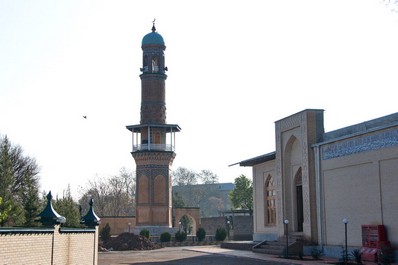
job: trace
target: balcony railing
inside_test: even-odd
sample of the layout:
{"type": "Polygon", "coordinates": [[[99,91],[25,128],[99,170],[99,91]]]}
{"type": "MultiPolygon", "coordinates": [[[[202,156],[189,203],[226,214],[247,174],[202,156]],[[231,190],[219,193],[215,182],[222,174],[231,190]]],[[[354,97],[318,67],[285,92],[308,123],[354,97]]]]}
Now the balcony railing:
{"type": "Polygon", "coordinates": [[[138,145],[133,145],[133,152],[142,151],[174,151],[174,146],[170,144],[140,144],[138,145]]]}

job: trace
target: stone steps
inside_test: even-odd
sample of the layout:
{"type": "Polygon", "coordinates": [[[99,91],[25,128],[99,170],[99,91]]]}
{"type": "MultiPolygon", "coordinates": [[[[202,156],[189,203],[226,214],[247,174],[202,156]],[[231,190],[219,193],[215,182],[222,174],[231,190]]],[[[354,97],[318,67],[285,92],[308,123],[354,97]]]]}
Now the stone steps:
{"type": "MultiPolygon", "coordinates": [[[[276,241],[265,241],[260,243],[253,247],[252,251],[254,252],[268,254],[273,255],[284,256],[286,249],[286,239],[285,237],[281,237],[276,241]]],[[[289,256],[296,256],[300,255],[300,252],[303,253],[303,242],[301,238],[302,237],[300,237],[293,236],[288,238],[288,250],[289,256]]]]}
{"type": "Polygon", "coordinates": [[[284,245],[281,241],[268,241],[266,242],[253,248],[253,252],[275,255],[282,255],[285,247],[285,243],[284,245]]]}

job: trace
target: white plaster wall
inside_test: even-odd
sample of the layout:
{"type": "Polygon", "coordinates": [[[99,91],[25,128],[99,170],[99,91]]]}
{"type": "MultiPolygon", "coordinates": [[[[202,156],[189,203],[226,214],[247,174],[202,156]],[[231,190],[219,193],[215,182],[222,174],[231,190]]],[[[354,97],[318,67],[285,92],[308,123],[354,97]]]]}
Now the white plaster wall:
{"type": "MultiPolygon", "coordinates": [[[[253,201],[254,208],[253,219],[254,223],[253,225],[254,233],[253,237],[254,241],[261,241],[266,239],[270,240],[274,240],[278,238],[278,226],[265,226],[265,203],[264,186],[267,179],[268,175],[272,175],[275,179],[275,160],[264,162],[253,167],[253,190],[254,192],[253,197],[254,203],[253,201]]],[[[276,214],[278,215],[278,211],[276,214]]]]}
{"type": "Polygon", "coordinates": [[[348,244],[351,246],[362,246],[362,238],[361,225],[374,224],[382,224],[386,226],[388,235],[393,244],[397,245],[398,241],[398,228],[397,224],[398,216],[397,198],[398,182],[398,147],[391,147],[374,151],[370,151],[361,153],[322,161],[323,191],[325,238],[325,244],[330,245],[342,245],[344,242],[344,226],[341,220],[345,217],[349,219],[348,228],[348,244]]]}

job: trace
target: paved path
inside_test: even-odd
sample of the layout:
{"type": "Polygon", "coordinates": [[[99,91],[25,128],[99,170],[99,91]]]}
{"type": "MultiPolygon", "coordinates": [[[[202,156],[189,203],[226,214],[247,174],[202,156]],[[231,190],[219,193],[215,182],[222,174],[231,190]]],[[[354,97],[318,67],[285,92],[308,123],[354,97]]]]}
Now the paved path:
{"type": "MultiPolygon", "coordinates": [[[[288,260],[274,256],[248,251],[221,248],[218,246],[195,246],[187,247],[168,247],[156,250],[140,251],[121,251],[103,252],[99,253],[99,265],[164,265],[168,264],[173,265],[254,265],[258,264],[267,265],[316,265],[335,264],[337,259],[324,258],[321,260],[314,260],[310,257],[304,257],[304,260],[288,260]]],[[[376,265],[376,263],[369,262],[365,262],[364,265],[376,265]]],[[[397,265],[397,262],[391,265],[397,265]]]]}
{"type": "Polygon", "coordinates": [[[225,264],[232,265],[250,265],[263,264],[265,265],[278,264],[282,265],[286,263],[277,263],[273,261],[266,262],[263,260],[255,259],[241,256],[241,257],[225,254],[209,252],[205,249],[196,250],[197,247],[185,248],[187,247],[172,247],[170,248],[165,248],[157,250],[145,251],[131,251],[100,253],[99,256],[99,265],[133,265],[163,265],[167,264],[174,265],[221,265],[225,264]]]}
{"type": "Polygon", "coordinates": [[[321,264],[328,264],[325,260],[321,261],[307,260],[309,261],[290,260],[248,251],[225,249],[221,248],[218,246],[196,246],[194,247],[171,247],[147,251],[116,251],[101,253],[99,253],[99,265],[146,265],[163,265],[167,264],[174,265],[185,265],[189,264],[194,265],[248,265],[254,265],[258,264],[269,265],[273,264],[278,265],[295,264],[299,265],[308,264],[314,265],[321,264]]]}

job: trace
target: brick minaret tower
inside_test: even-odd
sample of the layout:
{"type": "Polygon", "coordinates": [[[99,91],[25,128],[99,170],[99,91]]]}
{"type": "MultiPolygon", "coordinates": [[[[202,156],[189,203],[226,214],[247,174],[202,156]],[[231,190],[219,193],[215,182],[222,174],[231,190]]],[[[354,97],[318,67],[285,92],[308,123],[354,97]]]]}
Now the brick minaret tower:
{"type": "Polygon", "coordinates": [[[175,124],[166,124],[165,80],[167,79],[165,63],[164,51],[166,47],[162,36],[156,32],[155,26],[153,23],[152,31],[142,39],[143,63],[141,70],[141,120],[139,125],[131,125],[126,127],[133,133],[133,142],[132,155],[136,164],[136,226],[161,226],[172,227],[172,203],[171,180],[171,165],[176,155],[174,151],[175,143],[175,132],[180,132],[180,127],[175,124]]]}

